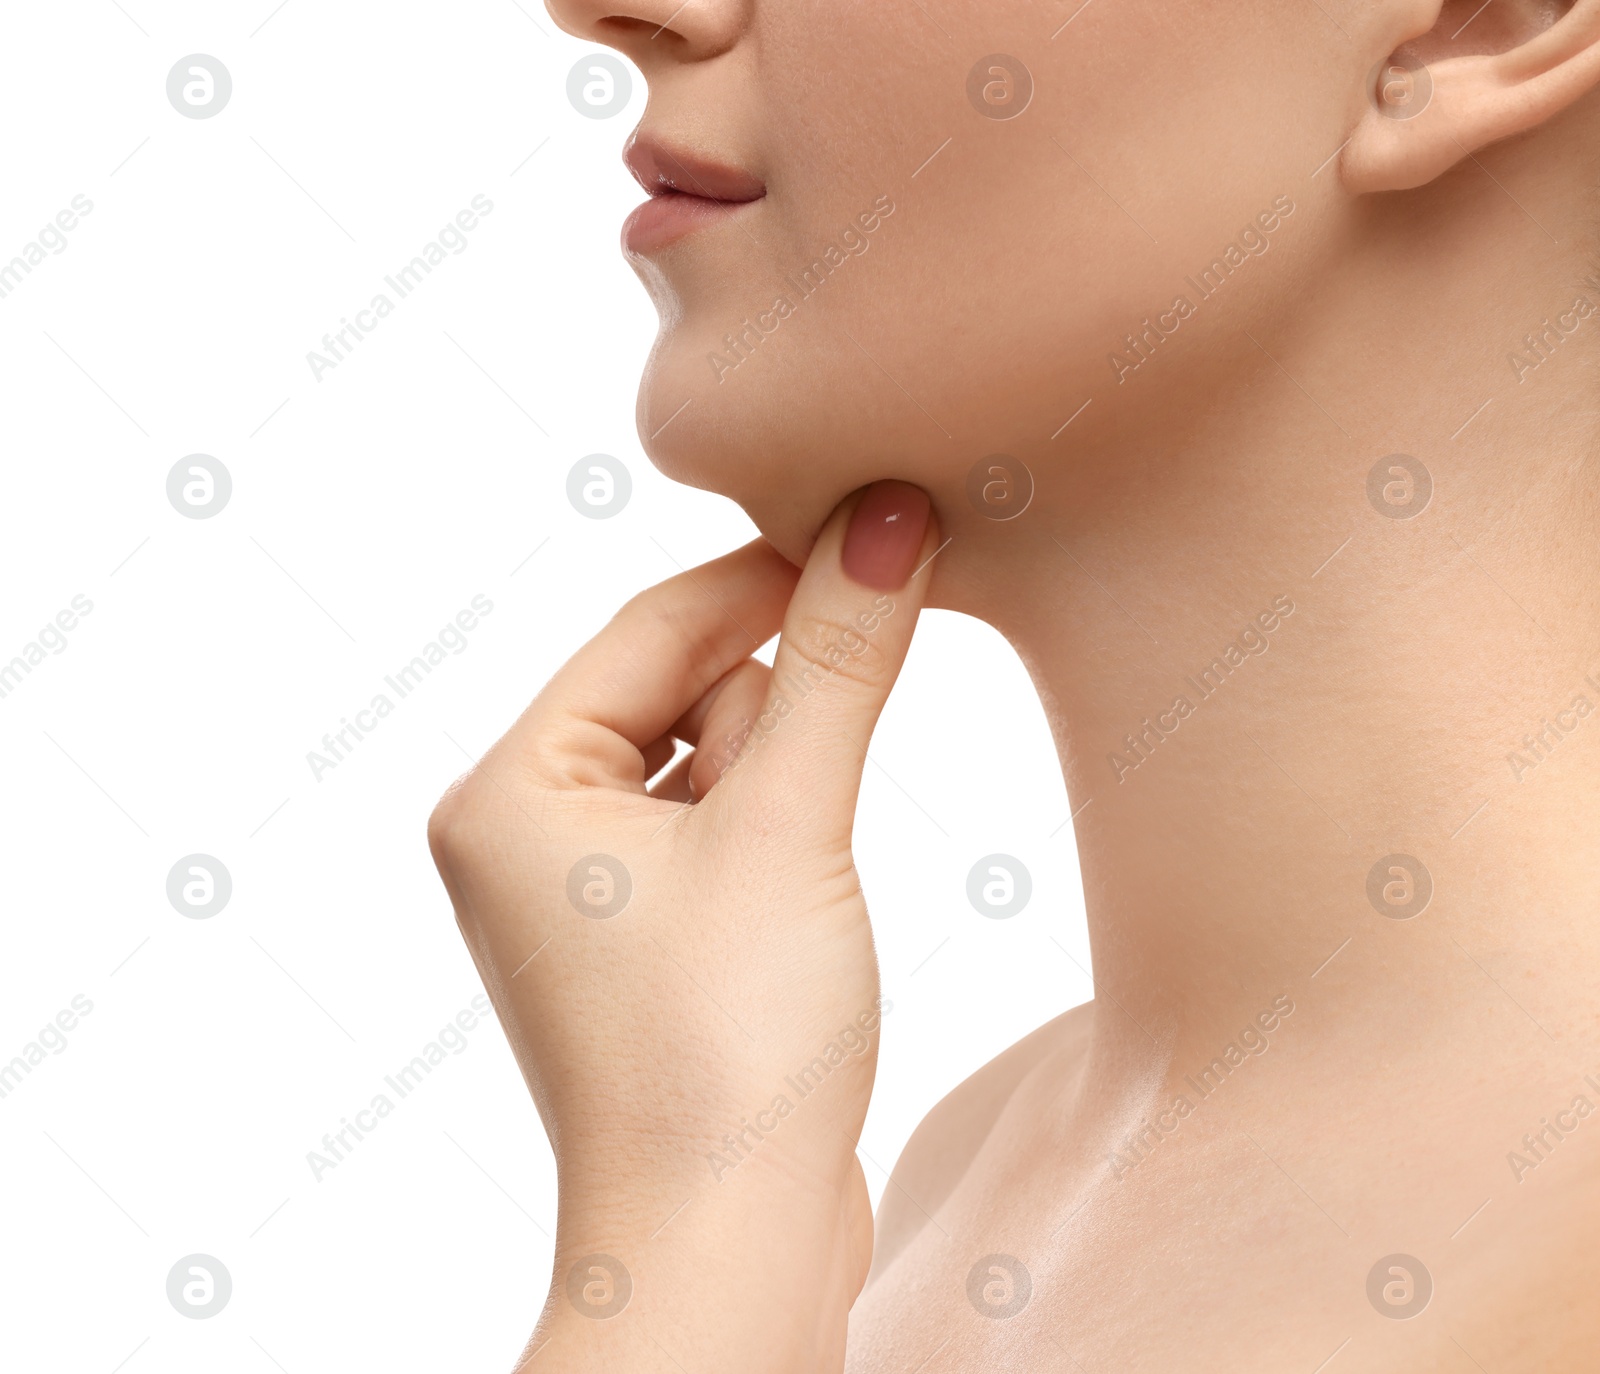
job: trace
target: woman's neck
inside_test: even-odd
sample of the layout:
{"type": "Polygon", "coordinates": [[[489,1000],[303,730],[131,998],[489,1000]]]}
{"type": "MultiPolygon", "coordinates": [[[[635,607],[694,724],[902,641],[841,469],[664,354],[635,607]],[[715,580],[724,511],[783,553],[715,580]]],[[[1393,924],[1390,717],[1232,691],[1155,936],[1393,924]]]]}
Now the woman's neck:
{"type": "Polygon", "coordinates": [[[995,623],[1024,657],[1047,707],[1076,817],[1097,985],[1177,1070],[1209,1053],[1282,993],[1326,1001],[1327,1016],[1402,1018],[1427,1009],[1424,1034],[1444,1037],[1499,998],[1540,1035],[1587,1045],[1594,1028],[1581,1014],[1600,969],[1600,623],[1600,541],[1597,536],[1600,296],[1576,254],[1543,241],[1544,257],[1492,275],[1461,276],[1467,244],[1441,219],[1430,252],[1457,289],[1428,302],[1386,294],[1387,275],[1367,260],[1351,276],[1379,284],[1365,294],[1308,283],[1291,315],[1265,324],[1240,316],[1191,341],[1192,365],[1174,354],[1169,385],[1140,373],[1074,423],[1065,456],[1025,458],[1051,474],[1023,519],[970,530],[948,573],[952,604],[995,623]],[[1410,892],[1433,887],[1419,914],[1410,892]]]}

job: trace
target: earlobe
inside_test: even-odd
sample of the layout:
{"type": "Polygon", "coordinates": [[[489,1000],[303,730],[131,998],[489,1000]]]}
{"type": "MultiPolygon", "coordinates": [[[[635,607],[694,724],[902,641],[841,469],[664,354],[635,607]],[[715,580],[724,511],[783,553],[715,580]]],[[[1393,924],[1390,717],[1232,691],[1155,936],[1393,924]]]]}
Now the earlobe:
{"type": "Polygon", "coordinates": [[[1534,129],[1571,106],[1600,84],[1600,0],[1579,0],[1556,22],[1543,27],[1531,13],[1522,37],[1501,51],[1451,57],[1451,37],[1438,29],[1419,42],[1407,45],[1375,69],[1368,84],[1367,108],[1344,151],[1340,166],[1346,188],[1357,194],[1414,188],[1433,180],[1462,159],[1492,143],[1534,129]]]}

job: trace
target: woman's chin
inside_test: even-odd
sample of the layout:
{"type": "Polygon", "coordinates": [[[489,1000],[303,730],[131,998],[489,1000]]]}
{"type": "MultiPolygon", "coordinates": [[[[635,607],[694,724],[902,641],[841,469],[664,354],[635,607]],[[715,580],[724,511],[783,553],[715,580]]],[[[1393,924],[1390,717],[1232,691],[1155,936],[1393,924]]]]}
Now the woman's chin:
{"type": "Polygon", "coordinates": [[[852,481],[845,458],[825,442],[818,450],[822,420],[808,421],[794,391],[751,376],[717,382],[702,355],[679,343],[669,347],[658,341],[641,379],[636,402],[636,424],[642,448],[654,466],[672,481],[721,495],[740,505],[763,533],[792,561],[803,561],[818,528],[839,499],[872,476],[852,481]]]}
{"type": "MultiPolygon", "coordinates": [[[[803,563],[829,513],[851,492],[877,479],[892,478],[917,483],[948,511],[965,487],[973,444],[939,434],[925,414],[820,331],[815,321],[794,321],[784,337],[766,340],[761,352],[743,357],[734,370],[716,371],[716,338],[682,318],[659,334],[641,378],[635,409],[640,444],[654,466],[672,481],[721,495],[738,504],[762,533],[790,562],[803,563]]],[[[995,428],[980,415],[976,426],[986,432],[995,428]]]]}
{"type": "Polygon", "coordinates": [[[641,407],[640,433],[647,456],[658,471],[675,482],[727,498],[741,508],[760,533],[790,562],[802,566],[826,517],[846,493],[802,488],[777,468],[793,471],[782,458],[772,464],[770,450],[764,451],[759,440],[718,425],[696,432],[694,426],[686,424],[681,433],[648,438],[641,407]]]}

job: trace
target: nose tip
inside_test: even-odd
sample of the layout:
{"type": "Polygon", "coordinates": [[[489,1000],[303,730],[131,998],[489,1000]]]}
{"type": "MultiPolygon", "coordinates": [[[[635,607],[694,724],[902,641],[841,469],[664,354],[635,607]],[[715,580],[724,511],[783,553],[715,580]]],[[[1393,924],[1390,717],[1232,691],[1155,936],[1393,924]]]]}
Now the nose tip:
{"type": "Polygon", "coordinates": [[[546,7],[556,25],[572,35],[617,49],[646,72],[670,62],[704,61],[730,49],[744,29],[751,0],[639,0],[546,0],[546,7]]]}

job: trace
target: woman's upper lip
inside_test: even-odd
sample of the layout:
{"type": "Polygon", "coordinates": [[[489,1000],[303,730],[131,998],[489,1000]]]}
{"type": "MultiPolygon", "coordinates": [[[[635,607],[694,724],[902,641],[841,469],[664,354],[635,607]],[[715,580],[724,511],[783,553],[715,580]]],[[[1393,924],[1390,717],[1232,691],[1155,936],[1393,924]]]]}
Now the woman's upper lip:
{"type": "Polygon", "coordinates": [[[631,173],[651,197],[677,193],[722,202],[739,203],[757,200],[765,195],[766,187],[760,179],[743,170],[685,150],[674,149],[646,134],[636,132],[624,150],[623,159],[631,173]]]}

